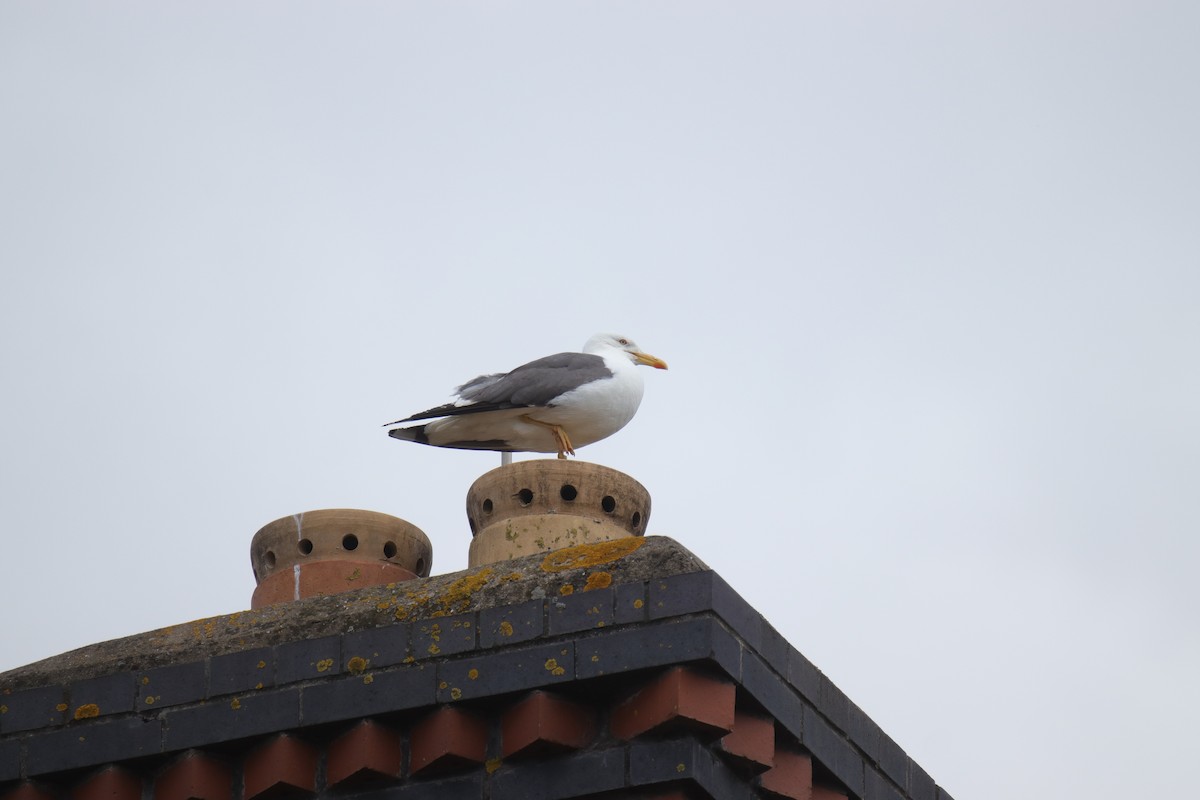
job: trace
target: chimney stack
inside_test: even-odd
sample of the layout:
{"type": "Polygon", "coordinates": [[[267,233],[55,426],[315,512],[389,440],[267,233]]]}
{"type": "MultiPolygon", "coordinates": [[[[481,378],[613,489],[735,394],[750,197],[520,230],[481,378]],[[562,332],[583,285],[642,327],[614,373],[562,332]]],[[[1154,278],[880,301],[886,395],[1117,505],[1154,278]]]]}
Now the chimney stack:
{"type": "Polygon", "coordinates": [[[354,509],[325,509],[304,512],[276,520],[262,527],[252,539],[251,552],[252,566],[257,583],[250,606],[255,609],[272,604],[337,593],[367,586],[403,581],[429,576],[433,547],[421,529],[402,519],[378,512],[354,509]]]}
{"type": "Polygon", "coordinates": [[[644,535],[650,512],[650,495],[643,485],[624,473],[596,464],[571,460],[542,459],[514,463],[494,469],[477,479],[467,494],[467,513],[473,538],[469,549],[469,566],[474,567],[514,558],[583,544],[644,535]]]}

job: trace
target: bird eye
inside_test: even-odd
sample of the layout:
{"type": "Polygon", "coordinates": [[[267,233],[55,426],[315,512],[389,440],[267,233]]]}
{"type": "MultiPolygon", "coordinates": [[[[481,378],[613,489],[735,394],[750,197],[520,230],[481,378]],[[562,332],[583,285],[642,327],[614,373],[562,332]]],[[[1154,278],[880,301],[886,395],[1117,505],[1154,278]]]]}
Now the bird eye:
{"type": "Polygon", "coordinates": [[[629,340],[624,338],[620,338],[618,343],[624,346],[629,344],[629,340]]]}

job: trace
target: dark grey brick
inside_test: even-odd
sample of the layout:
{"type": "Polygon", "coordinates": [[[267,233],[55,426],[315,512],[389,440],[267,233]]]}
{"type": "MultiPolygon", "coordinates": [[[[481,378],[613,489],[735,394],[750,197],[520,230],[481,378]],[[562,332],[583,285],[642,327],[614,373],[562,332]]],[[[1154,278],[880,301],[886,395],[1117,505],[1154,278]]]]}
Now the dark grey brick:
{"type": "Polygon", "coordinates": [[[435,689],[436,669],[431,665],[418,664],[393,670],[365,673],[303,687],[301,691],[301,723],[309,725],[386,713],[429,705],[435,703],[435,689]]]}
{"type": "Polygon", "coordinates": [[[938,785],[937,790],[937,800],[953,800],[952,796],[944,789],[938,785]]]}
{"type": "Polygon", "coordinates": [[[137,673],[137,710],[142,711],[187,703],[203,699],[207,693],[206,662],[193,662],[161,667],[137,673]]]}
{"type": "Polygon", "coordinates": [[[650,580],[648,584],[648,607],[650,620],[713,610],[736,633],[756,650],[761,646],[762,616],[747,603],[718,575],[710,570],[650,580]]]}
{"type": "Polygon", "coordinates": [[[732,678],[737,682],[741,682],[743,673],[743,660],[746,652],[741,640],[721,623],[715,621],[712,627],[712,657],[721,668],[732,678]]]}
{"type": "Polygon", "coordinates": [[[834,726],[844,733],[849,733],[850,727],[850,709],[851,703],[848,697],[830,680],[825,675],[821,676],[819,696],[813,704],[834,726]]]}
{"type": "Polygon", "coordinates": [[[479,628],[478,633],[480,646],[486,648],[521,643],[540,637],[544,631],[544,601],[539,599],[508,606],[501,606],[479,611],[479,628]]]}
{"type": "Polygon", "coordinates": [[[820,715],[812,707],[805,705],[803,716],[801,744],[810,751],[813,757],[825,767],[854,794],[861,797],[864,790],[864,764],[857,750],[820,715]]]}
{"type": "Polygon", "coordinates": [[[20,775],[21,761],[20,755],[21,745],[20,740],[12,739],[0,742],[0,782],[19,779],[20,775]]]}
{"type": "Polygon", "coordinates": [[[755,800],[757,796],[753,788],[743,781],[699,741],[691,737],[663,741],[647,740],[635,741],[629,748],[630,784],[639,787],[690,780],[702,788],[706,796],[728,800],[755,800]]]}
{"type": "Polygon", "coordinates": [[[5,734],[37,729],[62,724],[67,718],[67,693],[63,686],[50,686],[19,691],[0,695],[0,732],[5,734]]]}
{"type": "Polygon", "coordinates": [[[863,800],[904,800],[904,796],[894,784],[874,769],[868,767],[865,771],[865,784],[863,800]]]}
{"type": "Polygon", "coordinates": [[[713,631],[719,623],[706,617],[680,620],[661,620],[656,623],[635,628],[617,628],[605,634],[576,640],[576,678],[583,679],[649,667],[714,658],[713,631]]]}
{"type": "Polygon", "coordinates": [[[462,777],[449,777],[436,780],[415,781],[396,787],[366,793],[361,797],[368,797],[372,800],[480,800],[483,796],[483,783],[484,779],[481,774],[462,777]]]}
{"type": "Polygon", "coordinates": [[[275,684],[280,686],[302,680],[324,677],[331,677],[339,673],[341,665],[341,642],[339,636],[329,636],[315,639],[296,641],[275,646],[275,661],[276,665],[275,684]]]}
{"type": "Polygon", "coordinates": [[[68,688],[70,700],[69,714],[73,717],[77,715],[82,718],[130,712],[134,710],[137,693],[134,674],[130,673],[118,673],[90,679],[71,684],[68,688]]]}
{"type": "Polygon", "coordinates": [[[887,777],[902,788],[907,787],[910,760],[907,754],[893,739],[884,732],[880,731],[878,751],[874,757],[879,767],[887,777]]]}
{"type": "Polygon", "coordinates": [[[249,695],[226,697],[207,701],[197,706],[166,712],[163,716],[164,732],[163,741],[166,750],[179,750],[279,731],[297,727],[300,721],[300,688],[270,690],[249,695]]]}
{"type": "Polygon", "coordinates": [[[767,664],[780,674],[786,676],[788,672],[788,661],[792,647],[781,633],[764,620],[762,624],[762,641],[759,654],[767,664]]]}
{"type": "Polygon", "coordinates": [[[350,665],[351,660],[356,658],[363,659],[366,663],[366,669],[374,669],[403,663],[410,655],[411,624],[394,624],[388,626],[351,632],[344,635],[342,647],[343,657],[343,670],[351,672],[360,671],[358,664],[350,665]]]}
{"type": "Polygon", "coordinates": [[[581,592],[547,600],[549,634],[555,635],[611,626],[613,622],[613,605],[615,593],[610,587],[586,592],[581,592]]]}
{"type": "Polygon", "coordinates": [[[471,613],[435,618],[414,623],[413,632],[413,656],[418,659],[458,654],[475,649],[477,624],[475,615],[471,613]]]}
{"type": "Polygon", "coordinates": [[[715,573],[708,571],[671,576],[649,580],[647,588],[647,607],[649,619],[658,619],[713,610],[712,592],[715,573]]]}
{"type": "Polygon", "coordinates": [[[648,611],[646,597],[646,585],[642,582],[620,584],[614,587],[615,598],[614,605],[614,623],[619,624],[643,622],[648,618],[648,611]]]}
{"type": "Polygon", "coordinates": [[[746,653],[743,658],[742,684],[745,690],[789,731],[799,739],[802,732],[804,704],[791,686],[766,665],[762,659],[751,653],[746,653]]]}
{"type": "Polygon", "coordinates": [[[502,769],[492,776],[490,800],[546,800],[575,797],[624,788],[625,784],[625,754],[623,748],[610,748],[605,750],[584,752],[557,759],[547,760],[502,769]]]}
{"type": "Polygon", "coordinates": [[[698,758],[703,758],[703,749],[693,737],[661,741],[635,741],[629,748],[629,765],[630,781],[633,786],[644,786],[667,781],[687,779],[693,778],[698,758]]]}
{"type": "Polygon", "coordinates": [[[274,683],[274,651],[270,646],[217,656],[210,659],[208,696],[212,697],[245,692],[272,687],[274,683]]]}
{"type": "Polygon", "coordinates": [[[921,766],[909,758],[908,793],[912,800],[937,800],[937,788],[933,779],[921,766]]]}
{"type": "MultiPolygon", "coordinates": [[[[867,757],[870,762],[878,763],[880,758],[882,733],[877,724],[866,715],[857,704],[848,701],[848,726],[845,732],[850,739],[867,757]]],[[[899,776],[891,775],[898,784],[903,785],[903,781],[907,768],[907,764],[903,762],[899,776]]]]}
{"type": "Polygon", "coordinates": [[[811,704],[815,704],[819,701],[821,683],[823,676],[813,663],[795,648],[789,648],[787,674],[789,682],[798,690],[803,698],[811,704]]]}
{"type": "Polygon", "coordinates": [[[437,666],[437,702],[446,702],[501,694],[573,681],[573,667],[575,660],[574,641],[491,652],[481,656],[450,661],[437,666]]]}
{"type": "Polygon", "coordinates": [[[74,725],[64,729],[30,736],[27,740],[27,771],[30,776],[124,760],[162,752],[162,727],[158,718],[134,716],[116,720],[74,725]]]}

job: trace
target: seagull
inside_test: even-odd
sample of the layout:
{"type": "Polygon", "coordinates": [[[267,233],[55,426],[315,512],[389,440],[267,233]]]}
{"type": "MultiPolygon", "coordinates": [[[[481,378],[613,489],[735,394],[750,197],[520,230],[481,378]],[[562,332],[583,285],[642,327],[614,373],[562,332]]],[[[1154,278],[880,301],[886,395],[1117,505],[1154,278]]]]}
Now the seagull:
{"type": "Polygon", "coordinates": [[[634,341],[619,334],[597,334],[587,341],[580,352],[566,352],[540,358],[508,372],[481,375],[456,388],[457,400],[386,424],[384,428],[421,420],[435,420],[421,425],[389,429],[390,437],[438,447],[506,452],[555,452],[560,460],[575,454],[575,449],[598,441],[620,431],[634,416],[642,399],[644,386],[638,364],[666,370],[666,362],[642,351],[634,341]]]}

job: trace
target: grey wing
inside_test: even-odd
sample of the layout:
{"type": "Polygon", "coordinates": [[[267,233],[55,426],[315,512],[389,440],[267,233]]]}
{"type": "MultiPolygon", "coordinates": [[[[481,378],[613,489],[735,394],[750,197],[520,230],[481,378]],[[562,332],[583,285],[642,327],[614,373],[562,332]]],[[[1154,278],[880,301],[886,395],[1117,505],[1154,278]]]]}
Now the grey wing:
{"type": "Polygon", "coordinates": [[[612,372],[600,356],[580,353],[561,353],[533,361],[505,374],[481,375],[457,388],[460,403],[447,404],[424,411],[386,425],[412,421],[523,407],[546,407],[561,395],[591,381],[612,376],[612,372]]]}
{"type": "Polygon", "coordinates": [[[459,394],[473,404],[466,407],[487,406],[488,410],[500,408],[548,406],[557,397],[586,383],[599,379],[611,377],[612,373],[600,356],[580,353],[561,353],[533,361],[501,376],[481,376],[463,387],[470,387],[471,395],[459,394]],[[480,384],[483,378],[496,378],[480,384]]]}
{"type": "Polygon", "coordinates": [[[463,400],[470,401],[475,401],[482,392],[497,381],[505,376],[505,373],[496,373],[492,374],[481,375],[463,384],[455,389],[455,394],[463,400]]]}

